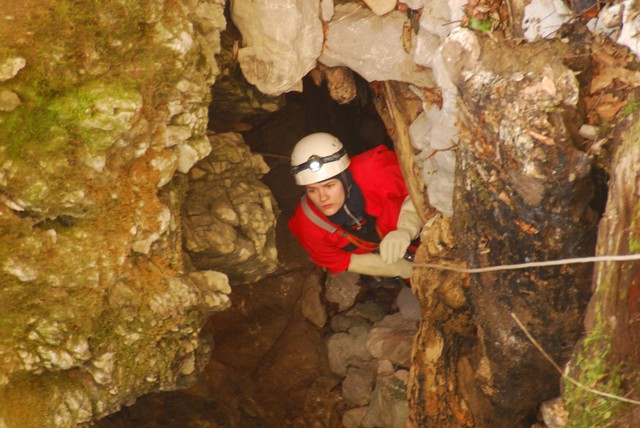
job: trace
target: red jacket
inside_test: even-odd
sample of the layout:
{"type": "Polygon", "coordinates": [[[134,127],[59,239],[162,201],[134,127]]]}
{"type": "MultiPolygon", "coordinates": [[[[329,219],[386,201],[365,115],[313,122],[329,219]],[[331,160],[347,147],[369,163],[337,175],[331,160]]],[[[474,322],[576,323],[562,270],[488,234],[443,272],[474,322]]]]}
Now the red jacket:
{"type": "MultiPolygon", "coordinates": [[[[356,183],[361,189],[365,202],[365,212],[377,218],[377,225],[384,237],[390,230],[395,230],[401,206],[408,193],[395,153],[384,146],[380,146],[351,158],[351,162],[349,168],[356,183]]],[[[336,233],[331,233],[312,222],[303,211],[300,203],[288,224],[291,231],[308,253],[315,263],[326,268],[332,273],[338,273],[348,269],[352,253],[342,250],[350,241],[336,233]]],[[[336,227],[339,226],[332,223],[318,210],[309,202],[311,209],[322,219],[336,227]]],[[[352,252],[358,254],[368,252],[359,248],[352,252]]]]}

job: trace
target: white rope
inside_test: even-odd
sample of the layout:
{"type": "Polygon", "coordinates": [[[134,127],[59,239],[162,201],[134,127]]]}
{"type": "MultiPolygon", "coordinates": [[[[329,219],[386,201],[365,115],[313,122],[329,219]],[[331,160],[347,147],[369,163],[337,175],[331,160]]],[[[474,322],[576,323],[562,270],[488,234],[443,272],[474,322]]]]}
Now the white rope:
{"type": "MultiPolygon", "coordinates": [[[[413,267],[426,268],[432,268],[463,273],[478,273],[496,271],[523,269],[531,267],[537,267],[554,266],[570,264],[601,262],[616,262],[640,260],[640,254],[627,254],[625,255],[607,255],[564,259],[536,262],[502,265],[479,268],[462,268],[440,264],[422,263],[413,263],[413,267]]],[[[583,384],[566,374],[533,337],[515,314],[511,311],[510,315],[531,342],[535,346],[560,374],[562,377],[577,387],[597,395],[636,405],[640,405],[640,401],[594,389],[583,384]]]]}
{"type": "Polygon", "coordinates": [[[533,344],[553,366],[560,374],[565,379],[573,384],[577,387],[590,392],[594,394],[632,404],[640,405],[640,401],[594,389],[585,385],[566,374],[560,367],[533,337],[528,331],[523,324],[515,314],[512,311],[510,314],[527,337],[533,344]]]}
{"type": "Polygon", "coordinates": [[[431,268],[451,271],[463,273],[478,273],[498,271],[524,269],[532,267],[536,267],[557,266],[561,265],[585,263],[602,262],[616,262],[640,260],[640,254],[628,254],[624,255],[608,255],[563,259],[535,262],[501,265],[476,268],[464,268],[448,265],[429,263],[413,263],[413,268],[431,268]]]}

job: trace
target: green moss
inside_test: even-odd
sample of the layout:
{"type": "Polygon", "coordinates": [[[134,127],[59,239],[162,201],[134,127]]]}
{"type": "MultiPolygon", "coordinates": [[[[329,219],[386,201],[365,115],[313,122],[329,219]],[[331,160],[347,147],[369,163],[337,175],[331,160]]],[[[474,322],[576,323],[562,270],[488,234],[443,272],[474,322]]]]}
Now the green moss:
{"type": "Polygon", "coordinates": [[[71,132],[73,140],[78,140],[87,145],[92,150],[100,150],[108,148],[116,141],[120,134],[129,128],[131,119],[141,108],[142,100],[140,95],[130,82],[116,82],[106,85],[96,81],[92,81],[80,87],[67,91],[63,96],[56,99],[47,108],[54,113],[60,121],[58,126],[71,132]]]}
{"type": "MultiPolygon", "coordinates": [[[[61,290],[57,298],[53,299],[46,287],[38,283],[21,283],[3,274],[0,278],[2,285],[0,293],[0,346],[8,350],[3,354],[7,357],[16,357],[11,350],[18,343],[22,349],[33,355],[38,355],[40,346],[48,346],[43,343],[47,336],[47,332],[40,330],[40,335],[45,339],[33,340],[26,340],[30,331],[35,328],[36,320],[47,323],[55,321],[60,323],[60,334],[65,336],[85,337],[91,334],[95,310],[99,296],[94,290],[72,290],[65,294],[61,290]]],[[[12,358],[0,359],[0,374],[8,376],[10,380],[9,385],[0,388],[0,421],[4,421],[8,427],[36,427],[53,426],[47,418],[51,418],[51,410],[48,406],[56,402],[54,398],[56,391],[65,391],[72,387],[68,378],[62,374],[49,372],[40,375],[28,374],[16,367],[12,358]]],[[[53,335],[53,341],[59,336],[53,335]]]]}
{"type": "Polygon", "coordinates": [[[49,319],[62,321],[76,331],[85,331],[89,333],[92,328],[92,320],[95,316],[95,308],[99,307],[100,295],[93,290],[82,289],[60,290],[54,298],[46,284],[38,283],[24,283],[9,275],[0,275],[0,281],[2,285],[0,296],[0,311],[2,315],[0,319],[0,336],[6,339],[11,336],[24,337],[32,321],[36,319],[49,319]]]}
{"type": "MultiPolygon", "coordinates": [[[[599,318],[594,329],[584,340],[576,360],[576,368],[580,373],[578,381],[589,388],[615,395],[621,394],[621,368],[610,364],[609,358],[611,350],[611,338],[603,321],[599,318]]],[[[625,404],[619,401],[598,395],[565,380],[563,394],[570,416],[568,427],[601,427],[610,426],[611,417],[617,413],[625,404]]]]}
{"type": "Polygon", "coordinates": [[[636,98],[636,99],[629,101],[625,106],[622,111],[623,118],[628,116],[632,113],[640,108],[640,98],[636,98]]]}
{"type": "Polygon", "coordinates": [[[629,228],[629,235],[628,239],[629,253],[635,254],[636,253],[640,253],[640,237],[637,232],[638,228],[640,224],[639,222],[640,218],[640,212],[636,211],[633,213],[633,217],[629,228]]]}
{"type": "MultiPolygon", "coordinates": [[[[117,383],[123,386],[140,384],[140,379],[147,378],[150,374],[163,376],[175,372],[176,355],[177,351],[176,343],[184,340],[184,335],[176,327],[175,332],[171,331],[170,320],[161,321],[155,326],[151,325],[149,321],[158,317],[140,303],[137,306],[136,318],[127,323],[126,328],[127,332],[138,332],[139,336],[134,342],[127,344],[123,336],[114,341],[114,329],[122,324],[123,318],[118,309],[108,309],[101,314],[94,327],[94,334],[90,339],[91,349],[101,349],[106,342],[116,346],[109,347],[109,352],[113,352],[117,367],[115,374],[118,378],[117,383]]],[[[190,325],[198,326],[202,316],[196,310],[185,315],[184,319],[180,320],[180,326],[190,325]]]]}
{"type": "Polygon", "coordinates": [[[406,400],[407,394],[407,386],[404,381],[400,379],[395,377],[391,377],[387,384],[388,390],[389,388],[390,395],[393,399],[397,401],[401,401],[406,400]]]}
{"type": "Polygon", "coordinates": [[[484,32],[491,32],[493,28],[494,21],[491,19],[480,19],[471,17],[473,18],[469,18],[469,28],[479,31],[484,32]]]}
{"type": "Polygon", "coordinates": [[[56,113],[45,109],[37,107],[29,110],[21,108],[5,116],[0,131],[0,139],[7,142],[8,154],[13,158],[21,158],[26,159],[33,153],[27,148],[32,145],[36,146],[45,153],[57,150],[67,145],[69,138],[69,132],[59,126],[56,113]]]}
{"type": "MultiPolygon", "coordinates": [[[[36,158],[40,155],[73,148],[79,143],[88,144],[91,150],[101,150],[113,144],[113,135],[124,128],[122,118],[127,105],[152,102],[158,93],[172,88],[181,76],[175,52],[153,41],[155,30],[147,23],[150,1],[135,2],[84,0],[50,0],[34,6],[30,16],[10,23],[16,28],[0,30],[0,58],[19,54],[26,58],[26,67],[14,78],[0,85],[17,93],[23,104],[11,113],[0,113],[0,143],[8,146],[8,155],[16,159],[36,158]],[[103,108],[111,103],[114,108],[111,112],[103,108]],[[9,30],[22,36],[9,37],[9,30]]],[[[172,5],[165,5],[165,15],[169,14],[172,5]]],[[[24,7],[29,8],[30,1],[24,7]]]]}
{"type": "MultiPolygon", "coordinates": [[[[155,42],[154,22],[161,20],[171,29],[171,19],[183,12],[182,2],[162,2],[163,8],[151,22],[150,1],[94,0],[24,0],[11,10],[14,20],[4,20],[0,29],[0,60],[20,55],[26,59],[26,66],[13,78],[0,84],[0,88],[13,91],[20,97],[21,105],[12,112],[0,112],[0,157],[11,158],[20,174],[9,181],[7,193],[31,200],[28,194],[32,182],[49,184],[46,197],[55,199],[61,190],[74,189],[82,172],[75,152],[80,144],[94,151],[104,150],[114,142],[107,137],[129,130],[131,113],[146,115],[149,121],[157,119],[156,104],[176,97],[169,93],[195,61],[205,62],[195,48],[186,59],[179,60],[176,52],[155,42]]],[[[65,333],[90,340],[91,352],[103,352],[112,345],[118,366],[113,376],[124,378],[123,387],[140,383],[141,373],[167,373],[175,360],[172,344],[184,333],[166,331],[169,320],[153,325],[154,315],[144,303],[147,295],[154,292],[163,278],[160,274],[126,278],[133,291],[129,309],[103,302],[112,295],[112,288],[54,287],[38,279],[23,283],[14,276],[1,272],[0,278],[0,343],[11,356],[16,342],[37,354],[38,338],[26,340],[35,319],[56,320],[65,333]],[[140,339],[128,345],[115,329],[126,322],[126,331],[140,331],[140,339]],[[151,358],[159,360],[152,368],[146,362],[151,358]],[[125,316],[120,312],[128,309],[133,313],[125,316]]],[[[97,253],[102,258],[95,269],[110,269],[101,282],[120,275],[128,266],[105,267],[111,244],[117,241],[110,232],[120,233],[121,224],[114,224],[128,214],[127,197],[121,196],[125,201],[113,201],[125,214],[117,216],[103,206],[96,208],[111,215],[103,216],[60,215],[56,212],[47,212],[39,219],[36,212],[0,218],[0,260],[38,257],[41,277],[46,279],[48,271],[63,279],[90,265],[97,253]],[[105,236],[87,252],[75,231],[90,226],[95,230],[87,236],[105,236]],[[28,239],[51,229],[57,230],[56,241],[28,239]]],[[[13,372],[19,369],[14,360],[0,359],[0,374],[11,375],[11,386],[0,390],[0,426],[51,426],[51,406],[58,392],[81,387],[63,373],[35,375],[13,372]]],[[[202,314],[194,310],[185,323],[196,326],[202,314]]],[[[125,185],[120,195],[130,190],[125,185]]]]}

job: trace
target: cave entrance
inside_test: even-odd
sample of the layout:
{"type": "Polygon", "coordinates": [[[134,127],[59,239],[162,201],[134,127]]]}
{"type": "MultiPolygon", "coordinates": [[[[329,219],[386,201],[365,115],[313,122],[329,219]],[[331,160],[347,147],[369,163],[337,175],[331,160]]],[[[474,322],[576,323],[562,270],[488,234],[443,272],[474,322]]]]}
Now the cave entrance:
{"type": "Polygon", "coordinates": [[[325,81],[318,86],[309,75],[303,78],[303,92],[290,92],[283,95],[285,102],[284,106],[276,112],[246,119],[251,129],[242,132],[245,141],[254,153],[261,153],[271,170],[264,178],[264,182],[270,187],[279,205],[282,218],[291,216],[303,192],[295,184],[290,172],[290,154],[296,142],[308,134],[316,132],[327,132],[339,138],[350,155],[358,154],[382,144],[393,149],[393,144],[387,134],[385,127],[374,106],[371,91],[367,83],[354,73],[357,91],[357,97],[348,104],[339,104],[330,97],[325,81]]]}
{"type": "MultiPolygon", "coordinates": [[[[327,297],[322,289],[328,278],[322,270],[313,264],[287,228],[287,220],[293,213],[303,190],[296,186],[290,173],[289,155],[297,140],[312,132],[329,132],[339,137],[351,155],[357,154],[381,144],[394,148],[376,111],[368,83],[356,75],[357,96],[348,104],[339,104],[330,97],[325,83],[318,85],[308,76],[303,79],[303,91],[284,94],[284,104],[275,112],[243,117],[231,115],[222,121],[223,112],[210,122],[212,131],[218,133],[240,131],[252,152],[261,154],[271,169],[262,180],[271,190],[279,208],[276,235],[279,266],[275,272],[258,282],[233,286],[231,309],[212,315],[202,333],[212,336],[214,345],[211,359],[203,373],[187,389],[141,397],[136,404],[100,421],[100,427],[213,426],[265,427],[278,426],[335,426],[346,417],[354,427],[355,420],[364,418],[376,384],[376,373],[385,367],[387,384],[397,388],[398,381],[394,364],[369,358],[364,339],[375,323],[390,314],[399,313],[398,302],[403,284],[379,284],[355,274],[351,275],[351,304],[345,308],[344,297],[327,297]],[[336,368],[336,355],[345,352],[363,360],[352,368],[346,368],[351,363],[344,359],[342,368],[336,368]],[[344,387],[343,381],[348,378],[351,386],[344,387]],[[344,342],[336,348],[336,341],[344,342]]],[[[383,411],[406,413],[407,401],[378,399],[377,418],[387,417],[383,411]]],[[[404,367],[400,376],[406,376],[408,367],[404,367]]]]}

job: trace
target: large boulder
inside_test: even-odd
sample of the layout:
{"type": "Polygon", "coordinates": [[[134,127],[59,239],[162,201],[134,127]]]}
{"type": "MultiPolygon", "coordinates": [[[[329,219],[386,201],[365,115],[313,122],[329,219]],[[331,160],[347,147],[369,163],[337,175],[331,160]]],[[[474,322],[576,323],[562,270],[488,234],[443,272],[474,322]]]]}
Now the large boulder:
{"type": "Polygon", "coordinates": [[[260,155],[251,153],[240,133],[224,133],[210,136],[213,152],[190,171],[189,190],[183,206],[183,217],[185,246],[195,267],[202,270],[213,269],[226,273],[234,284],[257,281],[277,268],[277,251],[275,245],[275,229],[278,211],[276,202],[271,192],[259,179],[270,170],[260,155]]]}

